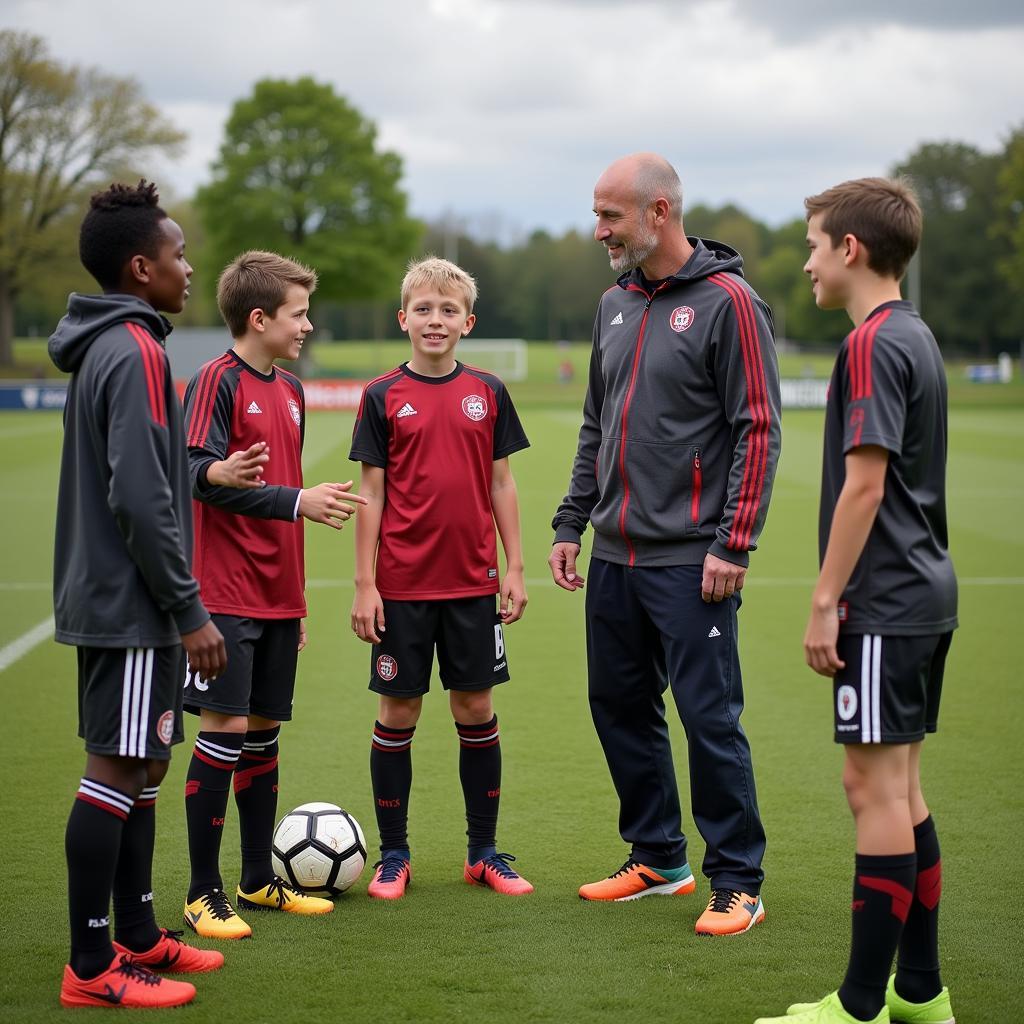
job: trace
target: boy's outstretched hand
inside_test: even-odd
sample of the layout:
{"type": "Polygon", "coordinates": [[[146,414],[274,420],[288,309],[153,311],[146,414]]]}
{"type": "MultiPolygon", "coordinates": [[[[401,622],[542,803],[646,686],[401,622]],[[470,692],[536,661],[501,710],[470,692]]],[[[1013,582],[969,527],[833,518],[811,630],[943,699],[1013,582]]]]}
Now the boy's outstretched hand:
{"type": "Polygon", "coordinates": [[[343,484],[334,482],[324,482],[312,488],[301,490],[299,504],[299,514],[310,521],[321,523],[338,530],[342,529],[344,524],[356,512],[356,508],[350,502],[367,505],[367,499],[357,494],[349,493],[353,483],[352,479],[343,484]]]}
{"type": "Polygon", "coordinates": [[[500,588],[500,615],[502,623],[506,625],[519,620],[523,615],[528,599],[522,570],[506,572],[500,588]]]}
{"type": "Polygon", "coordinates": [[[208,484],[243,489],[257,489],[265,486],[262,476],[264,466],[269,460],[269,447],[265,441],[255,443],[247,449],[234,452],[225,460],[210,463],[205,473],[208,484]]]}

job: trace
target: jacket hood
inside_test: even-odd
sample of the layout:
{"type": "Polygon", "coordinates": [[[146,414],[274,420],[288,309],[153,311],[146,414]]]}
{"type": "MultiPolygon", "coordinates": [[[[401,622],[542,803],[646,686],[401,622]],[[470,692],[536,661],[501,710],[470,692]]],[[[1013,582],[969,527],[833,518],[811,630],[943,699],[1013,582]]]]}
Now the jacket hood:
{"type": "Polygon", "coordinates": [[[49,339],[48,352],[53,363],[63,372],[73,372],[81,363],[89,347],[97,337],[107,329],[125,321],[131,321],[145,326],[156,339],[163,341],[172,329],[170,323],[145,301],[135,296],[117,293],[97,295],[84,295],[73,293],[69,296],[68,310],[49,339]]]}
{"type": "MultiPolygon", "coordinates": [[[[714,240],[688,236],[688,240],[695,249],[686,263],[671,279],[677,282],[690,282],[702,279],[716,273],[727,272],[735,273],[742,277],[743,260],[739,252],[726,244],[714,240]]],[[[616,283],[625,290],[631,282],[643,286],[643,277],[638,267],[621,276],[616,283]]]]}

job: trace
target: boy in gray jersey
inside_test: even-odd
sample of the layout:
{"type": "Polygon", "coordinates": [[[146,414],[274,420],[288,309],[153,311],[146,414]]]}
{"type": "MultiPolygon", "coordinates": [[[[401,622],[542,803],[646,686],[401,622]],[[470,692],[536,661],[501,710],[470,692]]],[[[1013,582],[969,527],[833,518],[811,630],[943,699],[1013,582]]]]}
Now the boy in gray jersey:
{"type": "Polygon", "coordinates": [[[844,783],[857,835],[850,962],[842,987],[817,1003],[791,1005],[786,1016],[769,1020],[819,1024],[862,1021],[954,1024],[949,995],[940,978],[937,934],[942,865],[935,828],[921,791],[919,768],[923,735],[935,731],[946,655],[957,620],[957,584],[948,552],[945,503],[947,404],[945,372],[935,339],[910,303],[901,299],[899,283],[921,236],[921,211],[911,189],[902,181],[872,178],[847,182],[806,200],[810,256],[805,266],[819,308],[845,308],[855,327],[839,349],[827,402],[820,518],[820,571],[804,641],[807,664],[833,680],[835,739],[845,745],[844,783]],[[898,949],[896,975],[888,976],[898,949]]]}

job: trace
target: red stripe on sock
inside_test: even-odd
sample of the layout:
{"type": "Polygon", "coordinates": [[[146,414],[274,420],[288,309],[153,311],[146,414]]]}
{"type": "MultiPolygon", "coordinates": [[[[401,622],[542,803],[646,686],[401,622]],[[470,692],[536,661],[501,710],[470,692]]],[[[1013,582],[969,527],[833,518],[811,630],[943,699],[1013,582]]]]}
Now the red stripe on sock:
{"type": "Polygon", "coordinates": [[[76,799],[89,803],[103,810],[124,820],[127,820],[128,815],[118,808],[81,792],[76,793],[76,799]]]}
{"type": "Polygon", "coordinates": [[[193,749],[193,756],[208,765],[227,771],[234,771],[235,767],[235,762],[224,762],[210,757],[197,749],[193,749]]]}
{"type": "Polygon", "coordinates": [[[890,896],[892,900],[891,911],[901,922],[905,924],[913,898],[913,894],[909,889],[890,879],[859,875],[857,882],[865,888],[882,892],[890,896]]]}
{"type": "Polygon", "coordinates": [[[277,767],[278,759],[275,757],[270,761],[256,766],[252,768],[235,771],[233,783],[235,792],[237,793],[250,787],[254,778],[260,775],[268,773],[277,767]]]}
{"type": "Polygon", "coordinates": [[[201,791],[201,783],[197,780],[187,780],[185,786],[185,797],[187,798],[201,791]]]}
{"type": "Polygon", "coordinates": [[[941,859],[932,867],[919,872],[916,882],[916,898],[930,911],[934,910],[939,902],[941,894],[941,859]]]}

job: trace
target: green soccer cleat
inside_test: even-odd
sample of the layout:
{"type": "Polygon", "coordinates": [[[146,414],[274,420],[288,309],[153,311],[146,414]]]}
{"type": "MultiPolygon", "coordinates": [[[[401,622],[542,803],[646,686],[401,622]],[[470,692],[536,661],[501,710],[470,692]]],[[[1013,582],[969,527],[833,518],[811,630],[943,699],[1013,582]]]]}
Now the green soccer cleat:
{"type": "Polygon", "coordinates": [[[887,1007],[883,1006],[878,1015],[869,1022],[861,1022],[846,1011],[839,999],[838,992],[832,992],[816,1003],[794,1004],[788,1008],[786,1015],[777,1017],[757,1019],[753,1024],[890,1024],[890,1015],[887,1007]]]}
{"type": "Polygon", "coordinates": [[[892,1022],[902,1024],[956,1024],[952,1010],[948,987],[943,987],[940,993],[932,999],[923,1003],[910,1002],[897,994],[894,985],[896,976],[890,976],[886,992],[886,1004],[892,1022]]]}

